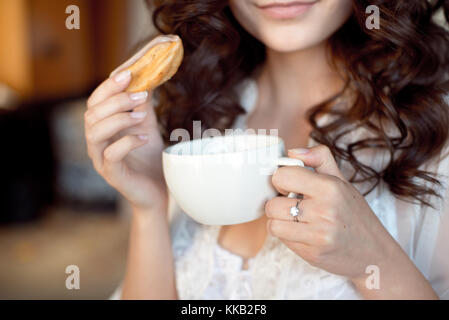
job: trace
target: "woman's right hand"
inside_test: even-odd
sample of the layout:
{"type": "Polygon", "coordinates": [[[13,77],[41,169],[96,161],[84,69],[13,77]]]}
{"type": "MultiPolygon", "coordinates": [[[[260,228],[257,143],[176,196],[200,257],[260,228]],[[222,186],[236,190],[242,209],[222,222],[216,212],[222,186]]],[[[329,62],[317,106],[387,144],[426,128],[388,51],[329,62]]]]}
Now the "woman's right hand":
{"type": "Polygon", "coordinates": [[[92,160],[95,168],[100,175],[129,201],[134,210],[143,211],[149,211],[153,210],[167,212],[167,190],[162,171],[162,154],[164,143],[159,131],[155,112],[151,103],[151,92],[142,92],[135,94],[128,93],[124,91],[128,86],[132,76],[130,72],[123,71],[104,81],[92,94],[89,98],[87,104],[88,109],[85,113],[85,131],[89,156],[92,160]]]}

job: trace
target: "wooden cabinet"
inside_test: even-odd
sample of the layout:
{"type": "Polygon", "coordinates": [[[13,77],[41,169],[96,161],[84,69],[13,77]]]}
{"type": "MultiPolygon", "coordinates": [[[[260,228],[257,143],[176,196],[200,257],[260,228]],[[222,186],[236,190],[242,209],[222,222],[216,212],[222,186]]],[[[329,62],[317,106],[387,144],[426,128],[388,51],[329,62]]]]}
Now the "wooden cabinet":
{"type": "Polygon", "coordinates": [[[0,0],[0,81],[5,83],[13,88],[22,95],[29,95],[32,90],[31,55],[30,44],[28,40],[29,25],[27,5],[26,0],[0,0]]]}
{"type": "Polygon", "coordinates": [[[125,59],[127,52],[127,0],[0,0],[0,82],[5,83],[17,91],[22,98],[35,101],[51,100],[80,95],[87,92],[99,81],[108,75],[111,70],[125,59]],[[77,5],[80,10],[81,26],[79,30],[70,30],[66,28],[66,20],[68,16],[65,9],[70,5],[77,5]]]}

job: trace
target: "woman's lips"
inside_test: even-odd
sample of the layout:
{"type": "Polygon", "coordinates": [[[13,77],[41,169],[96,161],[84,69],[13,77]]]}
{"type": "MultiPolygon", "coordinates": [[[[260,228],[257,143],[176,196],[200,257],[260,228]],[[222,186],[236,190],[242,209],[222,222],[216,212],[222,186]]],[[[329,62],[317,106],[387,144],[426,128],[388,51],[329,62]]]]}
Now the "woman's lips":
{"type": "Polygon", "coordinates": [[[304,13],[314,5],[317,1],[312,2],[298,1],[294,1],[294,2],[272,3],[265,5],[255,5],[267,15],[273,18],[278,19],[292,19],[298,17],[304,13]]]}

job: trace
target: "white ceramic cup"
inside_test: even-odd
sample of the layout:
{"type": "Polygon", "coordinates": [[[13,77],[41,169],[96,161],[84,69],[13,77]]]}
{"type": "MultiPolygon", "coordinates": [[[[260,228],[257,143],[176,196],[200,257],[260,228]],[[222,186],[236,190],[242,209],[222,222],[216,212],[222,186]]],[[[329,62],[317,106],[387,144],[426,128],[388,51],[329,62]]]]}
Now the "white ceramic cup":
{"type": "MultiPolygon", "coordinates": [[[[276,196],[278,192],[272,187],[271,176],[279,166],[305,166],[301,160],[283,157],[285,153],[283,140],[277,136],[250,134],[228,135],[182,142],[163,150],[163,171],[169,191],[180,208],[197,222],[208,225],[227,225],[244,223],[258,219],[264,214],[264,202],[276,196]]],[[[288,197],[296,197],[295,193],[290,193],[288,197]]]]}

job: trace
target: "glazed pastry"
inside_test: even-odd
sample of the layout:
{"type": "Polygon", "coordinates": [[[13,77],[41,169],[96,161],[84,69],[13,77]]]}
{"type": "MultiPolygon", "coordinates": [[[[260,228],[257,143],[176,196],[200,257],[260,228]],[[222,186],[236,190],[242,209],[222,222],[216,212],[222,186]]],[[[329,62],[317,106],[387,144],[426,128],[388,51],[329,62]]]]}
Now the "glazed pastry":
{"type": "Polygon", "coordinates": [[[133,57],[115,71],[114,74],[122,70],[130,70],[132,74],[132,79],[130,84],[126,91],[130,92],[149,91],[153,90],[173,77],[179,69],[183,59],[184,51],[181,39],[175,35],[161,36],[156,38],[147,45],[133,57]]]}

